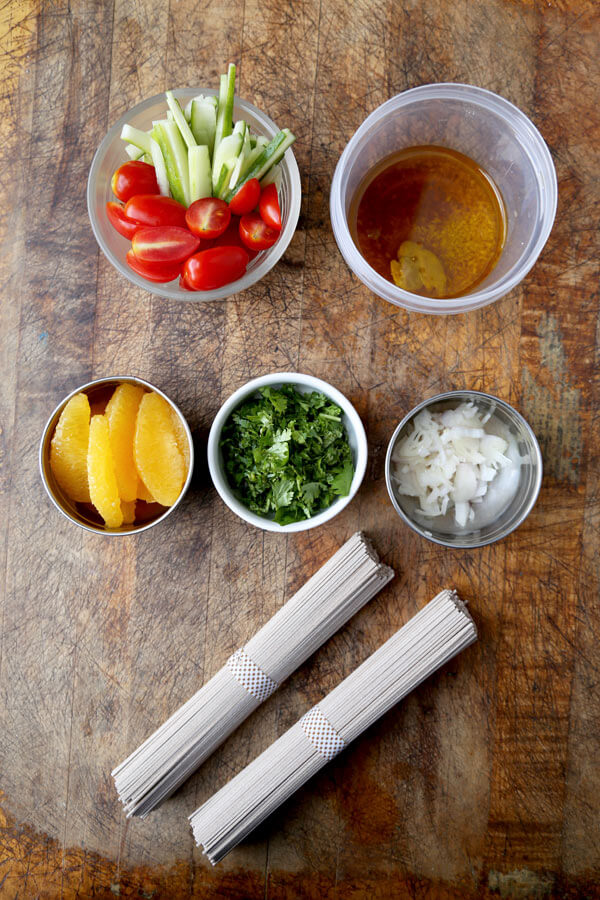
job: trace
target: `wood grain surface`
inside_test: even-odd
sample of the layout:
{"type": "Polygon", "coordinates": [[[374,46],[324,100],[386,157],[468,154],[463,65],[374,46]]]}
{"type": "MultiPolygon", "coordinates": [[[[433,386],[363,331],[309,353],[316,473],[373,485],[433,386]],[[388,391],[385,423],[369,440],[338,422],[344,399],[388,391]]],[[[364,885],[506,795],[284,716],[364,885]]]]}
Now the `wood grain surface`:
{"type": "Polygon", "coordinates": [[[600,8],[593,0],[230,0],[13,0],[0,6],[0,242],[0,348],[3,382],[0,398],[1,643],[0,651],[0,898],[386,898],[600,898],[600,623],[599,168],[600,8]],[[406,313],[371,294],[345,266],[333,239],[328,212],[329,186],[341,150],[368,113],[398,91],[432,81],[466,81],[501,93],[531,116],[550,146],[559,177],[559,211],[549,242],[529,277],[503,301],[468,315],[439,318],[406,313]],[[213,85],[230,59],[239,65],[239,94],[294,131],[304,199],[298,231],[283,259],[260,284],[226,302],[181,304],[156,299],[126,282],[99,253],[87,216],[84,187],[94,150],[112,122],[139,100],[170,87],[213,85]],[[166,804],[146,821],[125,820],[109,772],[212,674],[356,528],[365,530],[399,575],[387,589],[298,671],[166,804]],[[316,531],[285,537],[256,531],[233,516],[213,491],[203,460],[207,431],[221,402],[246,379],[275,370],[299,370],[327,379],[353,400],[367,428],[371,461],[360,494],[337,519],[316,531]],[[443,586],[455,586],[468,601],[480,627],[480,641],[376,724],[214,870],[194,846],[186,817],[337,683],[443,586]],[[528,417],[542,444],[546,472],[538,505],[520,530],[493,547],[457,553],[423,541],[401,524],[387,498],[382,465],[390,433],[404,413],[428,395],[450,388],[479,388],[503,397],[528,417]],[[164,524],[136,537],[108,540],[73,527],[50,506],[40,484],[36,456],[44,421],[64,395],[90,378],[119,373],[137,374],[158,385],[180,404],[194,432],[199,463],[186,502],[164,524]]]}

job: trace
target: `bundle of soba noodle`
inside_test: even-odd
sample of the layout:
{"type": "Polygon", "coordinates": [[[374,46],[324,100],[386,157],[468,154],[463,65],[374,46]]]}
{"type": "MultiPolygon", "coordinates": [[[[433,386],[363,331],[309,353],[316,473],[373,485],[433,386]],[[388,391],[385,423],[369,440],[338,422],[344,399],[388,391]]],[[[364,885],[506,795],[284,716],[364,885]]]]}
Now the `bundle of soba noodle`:
{"type": "Polygon", "coordinates": [[[195,839],[213,865],[219,861],[294,792],[376,720],[438,668],[477,639],[476,627],[465,606],[454,591],[444,590],[437,596],[348,677],[257,758],[191,815],[190,819],[195,839]]]}
{"type": "Polygon", "coordinates": [[[165,799],[303,662],[344,624],[394,576],[393,570],[381,563],[369,540],[360,532],[347,541],[275,615],[241,648],[232,655],[223,668],[120,765],[112,773],[117,791],[129,816],[135,815],[144,817],[165,799]]]}

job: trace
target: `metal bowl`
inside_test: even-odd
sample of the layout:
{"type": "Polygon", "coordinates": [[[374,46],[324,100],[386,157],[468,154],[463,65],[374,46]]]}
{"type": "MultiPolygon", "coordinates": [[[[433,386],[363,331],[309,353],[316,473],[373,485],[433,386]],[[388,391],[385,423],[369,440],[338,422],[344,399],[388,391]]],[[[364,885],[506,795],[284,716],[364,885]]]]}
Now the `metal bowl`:
{"type": "Polygon", "coordinates": [[[393,434],[388,446],[385,463],[385,473],[387,489],[392,503],[398,514],[415,532],[434,543],[453,548],[476,548],[501,540],[517,528],[530,513],[537,499],[541,487],[543,468],[542,457],[537,439],[528,423],[512,406],[497,397],[480,392],[464,390],[439,394],[419,404],[400,422],[393,434]],[[442,525],[434,519],[426,519],[414,514],[419,505],[416,498],[399,494],[392,471],[392,455],[397,442],[411,431],[414,417],[425,408],[432,412],[440,412],[457,406],[464,401],[471,401],[482,411],[493,409],[495,418],[515,437],[521,458],[520,479],[516,493],[511,501],[490,524],[476,529],[452,527],[448,524],[442,525]]]}
{"type": "Polygon", "coordinates": [[[142,379],[134,376],[113,376],[94,380],[78,387],[62,400],[51,415],[46,425],[40,442],[39,457],[40,474],[45,488],[54,506],[70,521],[91,532],[112,536],[135,534],[153,527],[170,515],[179,505],[191,482],[194,460],[194,451],[191,431],[182,413],[173,401],[157,387],[142,379]],[[147,504],[147,518],[136,524],[124,525],[117,529],[110,529],[98,521],[99,516],[82,504],[76,503],[67,497],[57,483],[50,466],[50,445],[57,422],[67,402],[76,394],[82,392],[88,395],[91,404],[109,399],[108,394],[121,383],[129,383],[137,385],[161,395],[169,404],[181,421],[188,441],[189,455],[189,467],[186,480],[177,501],[170,507],[166,508],[156,504],[147,504]]]}

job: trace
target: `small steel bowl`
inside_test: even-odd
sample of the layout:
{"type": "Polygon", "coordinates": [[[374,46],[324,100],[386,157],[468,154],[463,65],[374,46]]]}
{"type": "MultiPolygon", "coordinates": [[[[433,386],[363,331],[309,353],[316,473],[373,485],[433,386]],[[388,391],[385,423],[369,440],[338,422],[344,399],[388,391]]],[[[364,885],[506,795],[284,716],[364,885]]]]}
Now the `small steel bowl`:
{"type": "Polygon", "coordinates": [[[527,421],[510,405],[497,397],[476,391],[465,390],[442,393],[424,401],[413,409],[397,426],[388,445],[385,463],[385,476],[388,493],[398,515],[417,533],[428,540],[444,546],[458,549],[482,547],[502,539],[516,529],[530,513],[537,499],[541,486],[543,470],[542,456],[536,437],[527,421]],[[413,418],[426,407],[431,412],[438,412],[458,406],[463,401],[472,401],[481,410],[488,411],[492,408],[497,419],[516,439],[522,461],[520,469],[520,482],[514,497],[507,507],[503,509],[493,522],[478,529],[451,530],[449,526],[442,528],[435,520],[415,517],[418,499],[398,493],[392,471],[392,455],[397,442],[410,432],[413,418]]]}
{"type": "Polygon", "coordinates": [[[190,429],[181,411],[171,399],[153,384],[134,376],[112,376],[95,380],[78,387],[62,400],[51,415],[46,425],[41,439],[39,453],[39,465],[42,482],[53,504],[67,519],[88,531],[110,536],[118,536],[134,534],[147,530],[162,521],[174,511],[180,503],[188,488],[191,481],[194,461],[194,448],[190,429]],[[117,529],[108,529],[100,522],[98,514],[85,508],[84,504],[76,503],[67,497],[57,483],[50,466],[50,447],[56,424],[67,402],[76,394],[81,392],[86,393],[92,406],[96,402],[107,401],[110,394],[120,383],[131,383],[157,393],[165,399],[178,416],[183,426],[188,440],[189,456],[189,467],[186,479],[178,499],[171,507],[165,508],[157,504],[147,504],[148,518],[136,524],[124,525],[117,529]]]}

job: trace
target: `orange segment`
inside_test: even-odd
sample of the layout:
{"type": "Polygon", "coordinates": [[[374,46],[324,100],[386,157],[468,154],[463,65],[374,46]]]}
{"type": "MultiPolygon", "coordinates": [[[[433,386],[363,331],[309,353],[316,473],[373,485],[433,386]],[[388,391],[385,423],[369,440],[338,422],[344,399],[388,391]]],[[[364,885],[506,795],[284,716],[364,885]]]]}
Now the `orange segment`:
{"type": "Polygon", "coordinates": [[[163,397],[152,392],[144,394],[140,404],[137,418],[134,442],[134,456],[138,472],[147,489],[157,502],[165,506],[173,506],[181,492],[185,478],[185,464],[184,459],[178,447],[171,414],[171,407],[163,397]]]}
{"type": "Polygon", "coordinates": [[[152,503],[156,502],[144,484],[142,480],[138,476],[137,494],[137,498],[142,500],[148,503],[152,503]]]}
{"type": "Polygon", "coordinates": [[[180,416],[172,407],[169,407],[176,441],[178,448],[183,457],[185,468],[185,477],[187,477],[190,463],[190,453],[188,437],[180,416]]]}
{"type": "Polygon", "coordinates": [[[129,502],[136,500],[138,478],[133,453],[133,445],[137,412],[144,392],[141,386],[128,383],[122,383],[116,388],[107,404],[105,414],[108,421],[111,447],[113,455],[116,477],[120,496],[122,500],[129,502]]]}
{"type": "Polygon", "coordinates": [[[79,392],[69,400],[61,414],[51,441],[50,460],[51,469],[57,482],[71,500],[81,502],[90,502],[87,468],[87,458],[90,422],[90,406],[87,396],[79,392]]]}
{"type": "Polygon", "coordinates": [[[123,524],[133,524],[135,520],[136,501],[127,501],[121,500],[121,509],[123,517],[123,524]]]}
{"type": "Polygon", "coordinates": [[[114,462],[111,446],[108,421],[105,415],[96,415],[91,418],[87,463],[90,494],[92,502],[104,520],[107,528],[119,528],[123,522],[123,516],[119,494],[114,462]]]}

